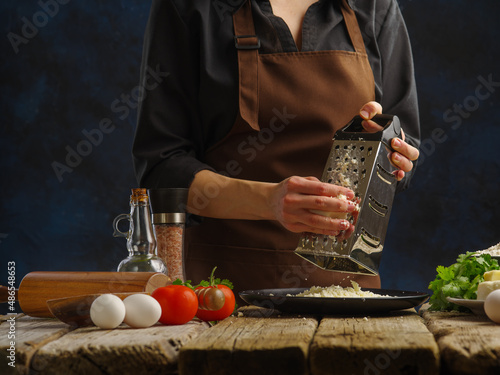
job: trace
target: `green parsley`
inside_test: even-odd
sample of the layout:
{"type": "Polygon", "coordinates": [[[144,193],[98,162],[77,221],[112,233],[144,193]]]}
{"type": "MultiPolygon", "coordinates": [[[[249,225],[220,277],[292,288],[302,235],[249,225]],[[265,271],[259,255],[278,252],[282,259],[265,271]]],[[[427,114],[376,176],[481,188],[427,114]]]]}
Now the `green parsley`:
{"type": "Polygon", "coordinates": [[[446,297],[469,299],[476,299],[478,284],[484,280],[484,273],[491,270],[496,270],[500,269],[497,259],[492,259],[490,254],[481,254],[476,256],[474,252],[467,252],[466,254],[462,254],[457,258],[457,262],[448,267],[440,266],[436,267],[437,275],[434,281],[429,284],[429,289],[433,291],[433,295],[429,298],[430,310],[437,311],[469,311],[464,307],[448,302],[446,297]]]}

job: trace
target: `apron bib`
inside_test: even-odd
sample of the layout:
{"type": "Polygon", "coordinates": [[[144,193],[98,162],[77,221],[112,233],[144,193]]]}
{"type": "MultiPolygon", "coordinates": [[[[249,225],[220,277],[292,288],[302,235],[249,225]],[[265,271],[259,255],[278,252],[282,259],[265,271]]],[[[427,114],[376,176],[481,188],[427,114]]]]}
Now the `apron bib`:
{"type": "MultiPolygon", "coordinates": [[[[259,41],[255,33],[250,0],[248,0],[233,16],[236,45],[238,49],[239,81],[239,114],[230,132],[206,153],[206,162],[218,171],[225,172],[238,179],[272,182],[279,182],[293,175],[321,177],[331,147],[333,134],[357,114],[362,105],[375,99],[374,79],[354,11],[342,0],[342,13],[355,51],[325,51],[258,54],[259,41]]],[[[357,275],[323,270],[293,254],[301,235],[289,232],[276,221],[256,220],[229,220],[205,218],[201,225],[186,229],[186,277],[196,282],[209,276],[212,269],[217,266],[217,274],[232,281],[236,291],[269,288],[286,288],[339,285],[350,286],[350,280],[355,280],[363,287],[380,287],[379,276],[357,275]]]]}

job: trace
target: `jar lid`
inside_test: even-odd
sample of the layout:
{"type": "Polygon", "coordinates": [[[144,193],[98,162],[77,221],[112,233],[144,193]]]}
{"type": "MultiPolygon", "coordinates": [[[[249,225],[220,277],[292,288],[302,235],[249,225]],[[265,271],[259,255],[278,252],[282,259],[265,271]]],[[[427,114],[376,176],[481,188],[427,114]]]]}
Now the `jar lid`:
{"type": "Polygon", "coordinates": [[[152,214],[152,223],[153,225],[162,224],[184,224],[185,222],[185,213],[156,213],[152,214]]]}
{"type": "Polygon", "coordinates": [[[157,188],[155,189],[149,189],[148,192],[151,208],[153,214],[182,213],[186,212],[188,193],[188,188],[157,188]]]}

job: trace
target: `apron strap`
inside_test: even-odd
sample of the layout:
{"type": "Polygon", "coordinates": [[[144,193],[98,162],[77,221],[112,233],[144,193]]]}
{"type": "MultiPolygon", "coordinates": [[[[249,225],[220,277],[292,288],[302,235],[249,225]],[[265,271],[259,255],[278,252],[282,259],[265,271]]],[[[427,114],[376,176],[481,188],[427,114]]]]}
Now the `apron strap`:
{"type": "MultiPolygon", "coordinates": [[[[234,35],[235,46],[237,50],[238,58],[239,84],[239,105],[241,118],[254,130],[261,131],[258,120],[259,106],[258,73],[258,62],[259,56],[260,40],[256,34],[253,20],[251,2],[250,0],[246,0],[239,10],[233,15],[234,35]]],[[[358,24],[355,13],[352,8],[348,5],[347,0],[342,0],[341,10],[344,18],[349,36],[356,52],[361,54],[366,55],[366,51],[361,31],[358,24]]]]}
{"type": "Polygon", "coordinates": [[[362,54],[367,55],[361,31],[358,24],[354,10],[348,5],[347,0],[342,0],[342,4],[341,9],[347,29],[349,35],[352,43],[356,52],[362,54]]]}
{"type": "Polygon", "coordinates": [[[253,20],[251,6],[251,1],[247,0],[243,5],[233,16],[234,34],[235,47],[237,48],[238,58],[239,82],[239,102],[240,114],[243,120],[250,125],[253,130],[260,131],[258,120],[259,105],[258,88],[258,50],[260,47],[260,39],[256,36],[253,20]]]}

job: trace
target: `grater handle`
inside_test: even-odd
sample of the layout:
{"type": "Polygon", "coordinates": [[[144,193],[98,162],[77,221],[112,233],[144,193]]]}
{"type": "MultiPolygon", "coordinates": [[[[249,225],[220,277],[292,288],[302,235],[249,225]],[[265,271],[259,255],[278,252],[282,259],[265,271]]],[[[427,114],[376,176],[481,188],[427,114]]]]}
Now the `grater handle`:
{"type": "Polygon", "coordinates": [[[383,142],[386,146],[390,148],[390,142],[392,138],[397,137],[401,138],[401,125],[398,117],[394,115],[384,114],[376,114],[371,120],[384,128],[383,130],[373,133],[366,133],[362,125],[363,118],[359,116],[355,116],[347,125],[335,133],[334,139],[353,140],[360,140],[361,137],[363,140],[379,141],[383,142]]]}
{"type": "Polygon", "coordinates": [[[382,137],[381,142],[387,147],[392,150],[391,144],[391,140],[396,137],[401,139],[401,127],[400,122],[398,117],[393,115],[376,115],[381,116],[390,117],[390,119],[386,119],[387,123],[385,127],[382,131],[382,137]]]}

